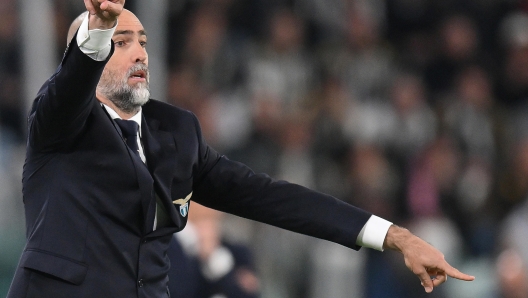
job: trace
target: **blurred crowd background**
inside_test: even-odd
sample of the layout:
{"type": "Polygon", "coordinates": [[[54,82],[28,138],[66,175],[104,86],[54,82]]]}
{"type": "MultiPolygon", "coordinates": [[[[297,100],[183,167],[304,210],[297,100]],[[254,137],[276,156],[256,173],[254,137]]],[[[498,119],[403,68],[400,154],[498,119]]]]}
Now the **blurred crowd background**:
{"type": "MultiPolygon", "coordinates": [[[[145,26],[149,34],[149,51],[162,54],[156,70],[163,74],[152,93],[160,99],[192,111],[198,115],[209,144],[232,159],[242,161],[254,170],[328,193],[404,226],[442,250],[449,262],[477,278],[471,284],[450,280],[427,297],[527,298],[528,290],[528,0],[198,0],[156,1],[126,0],[126,7],[140,16],[146,8],[164,14],[145,26]]],[[[262,298],[377,297],[424,297],[419,281],[404,266],[401,256],[394,252],[381,253],[366,249],[355,252],[344,247],[232,216],[222,217],[223,238],[249,246],[254,256],[262,298]]],[[[25,0],[14,1],[0,0],[0,296],[6,293],[25,240],[21,177],[25,146],[25,120],[31,96],[25,89],[27,76],[39,71],[26,60],[28,48],[44,53],[43,46],[53,49],[52,64],[57,66],[65,48],[66,35],[70,22],[83,11],[83,1],[48,0],[53,37],[43,42],[23,37],[42,25],[24,19],[25,0]]],[[[51,73],[37,79],[43,83],[51,73]]],[[[36,62],[45,58],[33,55],[36,62]]]]}

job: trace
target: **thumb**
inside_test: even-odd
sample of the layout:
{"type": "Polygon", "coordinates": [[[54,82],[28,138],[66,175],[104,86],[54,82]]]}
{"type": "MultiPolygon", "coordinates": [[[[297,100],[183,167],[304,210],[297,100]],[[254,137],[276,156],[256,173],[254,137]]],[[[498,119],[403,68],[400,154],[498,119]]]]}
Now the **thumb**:
{"type": "Polygon", "coordinates": [[[427,272],[425,270],[425,272],[418,275],[418,277],[421,281],[421,284],[424,288],[427,293],[431,293],[433,290],[433,282],[431,279],[431,278],[427,272]]]}

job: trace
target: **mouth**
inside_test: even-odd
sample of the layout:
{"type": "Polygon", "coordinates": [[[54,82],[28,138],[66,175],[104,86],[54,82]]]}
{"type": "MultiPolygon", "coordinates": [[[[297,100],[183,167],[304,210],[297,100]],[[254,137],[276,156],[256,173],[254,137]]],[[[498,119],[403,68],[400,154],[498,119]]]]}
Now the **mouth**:
{"type": "Polygon", "coordinates": [[[133,80],[141,81],[145,81],[147,75],[145,71],[141,70],[140,70],[132,73],[129,78],[133,80]]]}

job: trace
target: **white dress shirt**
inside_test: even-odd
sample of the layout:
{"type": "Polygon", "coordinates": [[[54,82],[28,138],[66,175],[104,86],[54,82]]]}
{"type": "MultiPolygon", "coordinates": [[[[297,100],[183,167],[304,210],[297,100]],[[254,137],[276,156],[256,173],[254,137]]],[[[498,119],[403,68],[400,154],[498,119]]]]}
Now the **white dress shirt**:
{"type": "MultiPolygon", "coordinates": [[[[111,40],[117,25],[110,29],[105,30],[95,29],[89,30],[88,26],[89,14],[87,14],[80,27],[77,34],[77,42],[81,51],[96,61],[104,61],[108,56],[111,49],[111,40]]],[[[360,246],[372,248],[383,252],[383,244],[387,233],[392,223],[378,216],[372,215],[363,227],[358,236],[356,244],[360,246]]],[[[143,161],[146,161],[142,145],[140,144],[141,137],[139,134],[138,142],[140,155],[143,161]]],[[[114,119],[120,117],[110,107],[103,105],[114,119]]],[[[136,121],[141,127],[141,109],[131,120],[136,121]]],[[[154,228],[155,230],[157,220],[155,220],[154,228]]],[[[140,128],[139,132],[142,133],[140,128]]]]}
{"type": "MultiPolygon", "coordinates": [[[[139,154],[142,161],[146,164],[146,158],[144,152],[144,151],[141,140],[141,127],[142,111],[140,108],[139,112],[129,119],[127,119],[137,123],[139,127],[138,128],[138,136],[137,141],[139,150],[139,154]]],[[[122,119],[112,108],[104,104],[102,104],[102,105],[106,110],[112,119],[122,119]]]]}

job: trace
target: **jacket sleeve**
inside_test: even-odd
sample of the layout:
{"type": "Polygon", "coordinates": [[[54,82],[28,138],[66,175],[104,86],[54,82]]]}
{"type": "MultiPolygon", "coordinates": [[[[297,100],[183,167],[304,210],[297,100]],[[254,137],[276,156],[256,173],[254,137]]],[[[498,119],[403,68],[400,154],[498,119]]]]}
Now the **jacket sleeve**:
{"type": "Polygon", "coordinates": [[[296,232],[338,243],[354,249],[360,249],[356,244],[357,236],[372,214],[333,197],[295,184],[273,179],[267,175],[254,173],[249,167],[220,155],[207,145],[203,139],[196,121],[200,146],[200,161],[195,178],[193,200],[208,207],[296,232]]]}
{"type": "Polygon", "coordinates": [[[43,84],[34,101],[28,118],[29,144],[36,149],[41,150],[53,149],[63,145],[81,131],[90,113],[90,109],[95,102],[95,90],[106,63],[110,58],[113,52],[113,46],[110,54],[105,61],[95,61],[83,53],[79,48],[74,37],[65,53],[62,61],[55,73],[43,84]]]}

